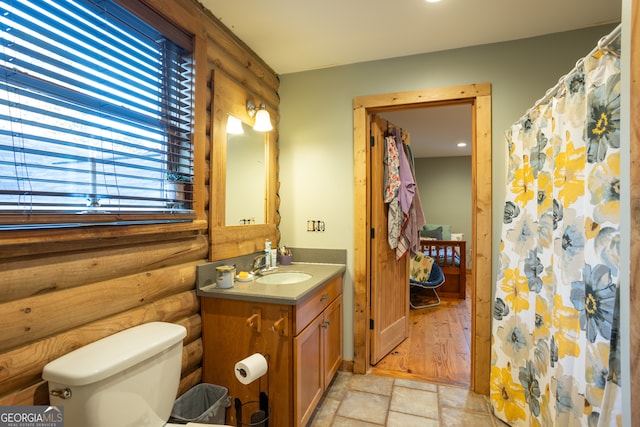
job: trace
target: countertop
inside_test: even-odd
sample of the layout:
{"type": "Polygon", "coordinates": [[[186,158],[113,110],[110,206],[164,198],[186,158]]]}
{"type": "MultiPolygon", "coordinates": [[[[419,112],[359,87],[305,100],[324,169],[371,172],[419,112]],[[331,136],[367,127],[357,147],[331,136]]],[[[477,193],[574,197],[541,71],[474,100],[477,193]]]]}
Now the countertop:
{"type": "Polygon", "coordinates": [[[292,284],[263,284],[255,281],[245,282],[234,281],[234,287],[227,289],[219,289],[215,283],[197,288],[197,295],[205,297],[225,298],[230,299],[256,301],[270,303],[294,305],[301,301],[318,287],[346,270],[346,266],[342,264],[300,263],[293,263],[289,265],[283,266],[264,272],[265,276],[271,273],[284,272],[302,272],[311,274],[311,279],[292,284]]]}

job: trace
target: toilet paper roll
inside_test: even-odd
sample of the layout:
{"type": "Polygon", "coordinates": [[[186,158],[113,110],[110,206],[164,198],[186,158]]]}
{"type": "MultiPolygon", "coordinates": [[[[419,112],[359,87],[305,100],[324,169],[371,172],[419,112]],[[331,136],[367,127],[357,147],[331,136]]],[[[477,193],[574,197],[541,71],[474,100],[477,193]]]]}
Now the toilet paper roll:
{"type": "Polygon", "coordinates": [[[268,366],[265,357],[258,353],[256,353],[236,363],[235,368],[235,374],[237,379],[243,384],[248,384],[263,376],[263,375],[267,373],[268,366]]]}

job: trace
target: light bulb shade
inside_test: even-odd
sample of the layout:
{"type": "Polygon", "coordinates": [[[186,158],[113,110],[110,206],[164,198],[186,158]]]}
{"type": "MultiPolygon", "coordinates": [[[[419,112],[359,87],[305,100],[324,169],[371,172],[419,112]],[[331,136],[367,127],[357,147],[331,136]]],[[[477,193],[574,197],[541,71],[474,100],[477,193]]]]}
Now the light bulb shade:
{"type": "Polygon", "coordinates": [[[256,111],[255,117],[255,121],[253,129],[257,131],[264,132],[271,131],[273,128],[271,122],[269,113],[266,109],[262,108],[256,111]]]}
{"type": "Polygon", "coordinates": [[[226,129],[227,134],[234,134],[236,135],[245,133],[244,132],[241,120],[233,116],[229,115],[228,118],[227,122],[226,129]]]}

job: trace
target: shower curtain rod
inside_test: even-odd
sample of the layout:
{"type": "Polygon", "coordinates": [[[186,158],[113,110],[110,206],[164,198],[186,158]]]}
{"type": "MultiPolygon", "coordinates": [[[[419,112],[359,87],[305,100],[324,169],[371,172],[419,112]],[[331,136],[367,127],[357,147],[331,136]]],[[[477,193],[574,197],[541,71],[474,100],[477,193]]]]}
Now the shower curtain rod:
{"type": "Polygon", "coordinates": [[[568,75],[574,72],[573,71],[581,66],[585,58],[589,57],[608,46],[621,32],[621,24],[620,24],[607,35],[603,36],[598,42],[596,47],[589,52],[586,56],[578,60],[571,71],[561,77],[555,85],[547,91],[543,97],[536,101],[534,105],[527,111],[523,117],[528,115],[541,104],[546,102],[553,96],[554,96],[568,75]]]}

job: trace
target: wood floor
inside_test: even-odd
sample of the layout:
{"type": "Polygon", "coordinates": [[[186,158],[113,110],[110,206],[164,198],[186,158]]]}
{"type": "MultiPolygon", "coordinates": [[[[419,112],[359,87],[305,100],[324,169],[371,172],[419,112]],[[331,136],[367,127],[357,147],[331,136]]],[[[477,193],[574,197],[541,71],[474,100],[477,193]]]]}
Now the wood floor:
{"type": "Polygon", "coordinates": [[[375,366],[371,368],[371,372],[381,375],[386,375],[402,378],[426,380],[432,382],[464,386],[469,386],[470,380],[471,347],[470,343],[471,317],[471,275],[467,274],[466,300],[454,299],[443,299],[439,306],[415,310],[411,308],[410,319],[410,336],[393,350],[375,366]]]}

